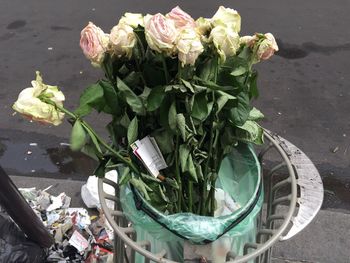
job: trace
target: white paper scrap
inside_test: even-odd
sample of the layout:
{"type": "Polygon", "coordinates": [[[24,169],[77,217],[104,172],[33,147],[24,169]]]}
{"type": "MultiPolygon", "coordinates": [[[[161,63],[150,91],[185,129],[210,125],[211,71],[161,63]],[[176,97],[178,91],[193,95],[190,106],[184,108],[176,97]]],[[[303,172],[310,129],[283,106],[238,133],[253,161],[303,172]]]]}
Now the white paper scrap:
{"type": "Polygon", "coordinates": [[[75,230],[69,241],[69,244],[73,246],[80,252],[84,251],[88,246],[89,244],[87,240],[76,230],[75,230]]]}
{"type": "Polygon", "coordinates": [[[154,138],[147,136],[141,140],[138,140],[134,142],[131,146],[134,151],[134,154],[141,160],[152,175],[156,177],[160,174],[159,171],[160,170],[167,168],[167,165],[157,144],[154,138]]]}

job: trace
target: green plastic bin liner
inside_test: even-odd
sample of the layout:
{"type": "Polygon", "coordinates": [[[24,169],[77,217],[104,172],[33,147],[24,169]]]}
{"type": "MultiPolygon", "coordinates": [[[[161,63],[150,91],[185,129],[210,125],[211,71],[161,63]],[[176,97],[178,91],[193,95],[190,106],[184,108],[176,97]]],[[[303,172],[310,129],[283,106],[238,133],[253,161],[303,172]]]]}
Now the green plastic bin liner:
{"type": "MultiPolygon", "coordinates": [[[[213,217],[201,216],[189,213],[180,213],[169,215],[164,214],[151,207],[148,203],[136,190],[132,189],[128,186],[121,187],[120,197],[123,210],[128,219],[132,222],[137,234],[137,240],[147,240],[151,241],[151,252],[158,252],[164,249],[167,251],[167,258],[183,263],[183,250],[184,242],[201,245],[211,243],[214,251],[219,246],[240,255],[243,253],[243,245],[247,242],[254,242],[257,230],[257,218],[263,203],[263,195],[260,165],[258,161],[252,146],[247,144],[240,143],[222,162],[220,169],[216,187],[224,190],[241,207],[231,214],[225,216],[213,217]]],[[[143,258],[138,255],[136,262],[143,262],[143,258]]]]}

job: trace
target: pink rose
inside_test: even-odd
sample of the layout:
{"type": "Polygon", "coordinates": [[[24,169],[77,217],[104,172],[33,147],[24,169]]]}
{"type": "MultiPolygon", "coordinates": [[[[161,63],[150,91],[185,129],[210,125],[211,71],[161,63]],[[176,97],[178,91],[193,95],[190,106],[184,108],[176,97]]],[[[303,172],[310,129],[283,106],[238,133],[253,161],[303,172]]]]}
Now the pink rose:
{"type": "Polygon", "coordinates": [[[257,53],[258,58],[262,60],[266,60],[270,58],[275,52],[279,50],[278,47],[278,46],[274,37],[271,33],[266,33],[265,35],[264,33],[265,38],[260,44],[257,53]]]}
{"type": "Polygon", "coordinates": [[[84,55],[89,59],[94,66],[100,66],[103,61],[105,52],[107,49],[109,38],[107,34],[106,34],[98,27],[91,22],[81,31],[80,47],[83,51],[84,55]]]}
{"type": "Polygon", "coordinates": [[[179,6],[178,6],[174,8],[165,16],[168,18],[174,21],[176,28],[190,27],[193,28],[196,26],[194,19],[187,13],[182,10],[179,6]]]}
{"type": "Polygon", "coordinates": [[[161,53],[164,52],[171,55],[174,51],[174,43],[177,37],[178,33],[175,27],[174,21],[165,17],[159,13],[153,16],[148,15],[144,17],[145,23],[145,33],[147,42],[150,48],[161,53]]]}

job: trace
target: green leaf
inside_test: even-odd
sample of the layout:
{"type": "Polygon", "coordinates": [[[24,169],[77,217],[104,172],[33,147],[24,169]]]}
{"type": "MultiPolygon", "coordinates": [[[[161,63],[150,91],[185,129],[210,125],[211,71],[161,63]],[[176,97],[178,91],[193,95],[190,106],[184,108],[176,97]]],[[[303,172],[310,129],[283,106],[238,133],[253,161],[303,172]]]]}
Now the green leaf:
{"type": "Polygon", "coordinates": [[[170,129],[174,131],[176,130],[177,120],[176,104],[176,100],[175,102],[174,100],[170,107],[168,115],[168,120],[170,129]]]}
{"type": "Polygon", "coordinates": [[[138,120],[136,115],[130,123],[127,132],[127,136],[129,145],[130,145],[137,140],[138,134],[138,120]]]}
{"type": "Polygon", "coordinates": [[[169,85],[165,86],[165,92],[169,92],[173,90],[179,90],[183,93],[187,92],[187,90],[185,86],[183,85],[175,84],[177,85],[173,84],[175,85],[169,85]]]}
{"type": "Polygon", "coordinates": [[[253,107],[249,114],[248,120],[254,121],[258,121],[263,119],[264,117],[263,113],[261,113],[261,111],[257,109],[254,107],[253,107]]]}
{"type": "Polygon", "coordinates": [[[123,172],[119,180],[119,185],[123,185],[128,183],[131,180],[132,176],[130,172],[130,168],[129,167],[125,167],[123,170],[123,172]]]}
{"type": "Polygon", "coordinates": [[[163,155],[173,152],[174,147],[173,140],[173,136],[170,131],[165,130],[161,132],[157,132],[153,135],[163,155]]]}
{"type": "Polygon", "coordinates": [[[78,120],[76,120],[73,126],[70,139],[70,147],[72,151],[78,151],[82,149],[86,142],[87,137],[86,134],[85,130],[81,124],[82,123],[78,120]]]}
{"type": "Polygon", "coordinates": [[[190,150],[188,146],[185,144],[183,144],[179,146],[179,158],[181,167],[181,171],[183,172],[187,171],[187,164],[188,158],[190,154],[190,150]]]}
{"type": "Polygon", "coordinates": [[[84,91],[80,97],[79,106],[76,110],[75,113],[79,116],[84,116],[90,113],[93,107],[94,108],[98,111],[100,111],[105,107],[104,94],[103,89],[99,83],[98,83],[91,85],[87,88],[84,91]]]}
{"type": "Polygon", "coordinates": [[[242,92],[237,96],[237,106],[232,109],[231,109],[229,118],[232,123],[237,126],[240,126],[244,124],[248,118],[250,110],[249,100],[249,96],[246,93],[242,92]]]}
{"type": "Polygon", "coordinates": [[[148,182],[146,181],[152,182],[161,183],[162,181],[152,175],[147,174],[145,173],[141,173],[141,179],[142,177],[143,181],[145,181],[148,182]]]}
{"type": "Polygon", "coordinates": [[[196,182],[198,182],[198,179],[195,166],[194,165],[194,164],[193,160],[192,157],[191,153],[188,157],[187,166],[187,170],[189,173],[192,179],[196,182]]]}
{"type": "Polygon", "coordinates": [[[150,95],[151,89],[145,86],[143,88],[143,92],[138,96],[143,100],[144,104],[147,104],[147,100],[149,95],[150,95]]]}
{"type": "Polygon", "coordinates": [[[184,116],[181,112],[181,114],[177,114],[177,127],[181,134],[183,141],[187,140],[186,139],[186,121],[184,116]]]}
{"type": "Polygon", "coordinates": [[[202,167],[201,165],[197,163],[195,166],[196,167],[196,171],[197,175],[200,180],[204,180],[203,171],[202,172],[202,167]]]}
{"type": "Polygon", "coordinates": [[[208,115],[208,106],[206,96],[206,92],[202,92],[197,94],[192,97],[193,98],[191,112],[191,116],[201,121],[205,120],[205,119],[208,115]]]}
{"type": "Polygon", "coordinates": [[[140,115],[144,115],[145,113],[145,108],[143,104],[141,99],[119,78],[117,78],[117,86],[125,98],[126,101],[132,110],[136,113],[140,115]]]}
{"type": "Polygon", "coordinates": [[[166,177],[165,179],[165,183],[173,188],[178,190],[179,188],[179,186],[177,182],[174,178],[170,178],[166,177]]]}
{"type": "Polygon", "coordinates": [[[152,89],[151,90],[149,95],[147,99],[147,110],[149,111],[153,111],[159,108],[165,96],[165,90],[164,86],[159,86],[152,89]]]}
{"type": "Polygon", "coordinates": [[[245,46],[239,54],[238,57],[243,59],[247,61],[249,61],[251,58],[252,52],[250,48],[246,46],[245,46]]]}
{"type": "Polygon", "coordinates": [[[92,141],[95,146],[97,151],[101,154],[102,154],[102,150],[101,149],[98,141],[96,137],[91,130],[86,128],[86,130],[88,133],[92,141]]]}
{"type": "Polygon", "coordinates": [[[217,112],[215,113],[219,113],[225,105],[229,99],[227,96],[220,96],[217,100],[217,112]]]}
{"type": "Polygon", "coordinates": [[[216,91],[216,93],[221,94],[219,95],[224,96],[228,99],[231,100],[235,100],[236,98],[236,97],[226,92],[222,91],[218,90],[220,91],[216,91]]]}
{"type": "Polygon", "coordinates": [[[85,145],[86,139],[86,133],[84,129],[79,120],[76,120],[73,126],[71,135],[70,140],[70,147],[72,151],[79,151],[85,145]]]}
{"type": "Polygon", "coordinates": [[[100,85],[103,89],[104,99],[106,103],[106,104],[110,109],[112,114],[119,116],[121,113],[121,109],[118,97],[118,95],[115,89],[111,83],[106,81],[100,81],[99,83],[100,85]]]}
{"type": "Polygon", "coordinates": [[[264,136],[262,127],[257,124],[256,122],[248,120],[242,126],[238,126],[236,131],[236,135],[237,139],[247,142],[251,142],[260,145],[264,143],[264,136]]]}
{"type": "Polygon", "coordinates": [[[257,80],[258,74],[257,72],[253,72],[252,76],[251,74],[249,89],[250,98],[256,98],[254,99],[258,98],[259,94],[259,91],[257,87],[257,80]]]}
{"type": "Polygon", "coordinates": [[[217,58],[211,58],[201,65],[198,66],[199,77],[204,80],[206,81],[211,80],[215,78],[216,70],[218,62],[217,63],[217,58]]]}
{"type": "Polygon", "coordinates": [[[148,192],[150,192],[154,191],[141,180],[137,178],[131,178],[129,182],[138,190],[143,194],[146,200],[151,200],[148,194],[148,192]]]}
{"type": "Polygon", "coordinates": [[[183,79],[181,79],[181,80],[185,87],[189,89],[192,93],[195,93],[195,91],[193,87],[190,82],[187,81],[183,79]]]}
{"type": "Polygon", "coordinates": [[[160,195],[163,200],[163,201],[168,202],[169,202],[169,198],[167,198],[167,197],[164,193],[163,189],[161,185],[158,186],[158,191],[160,195]]]}
{"type": "Polygon", "coordinates": [[[95,146],[90,143],[92,142],[87,142],[82,148],[80,151],[83,153],[96,161],[98,161],[103,157],[102,154],[96,151],[96,147],[95,146]]]}
{"type": "Polygon", "coordinates": [[[140,81],[141,77],[141,74],[138,72],[133,71],[129,73],[123,80],[123,81],[126,85],[130,87],[134,87],[138,85],[140,81]]]}
{"type": "Polygon", "coordinates": [[[230,74],[234,76],[238,76],[242,75],[247,72],[248,69],[245,67],[241,65],[240,65],[236,67],[230,74]]]}

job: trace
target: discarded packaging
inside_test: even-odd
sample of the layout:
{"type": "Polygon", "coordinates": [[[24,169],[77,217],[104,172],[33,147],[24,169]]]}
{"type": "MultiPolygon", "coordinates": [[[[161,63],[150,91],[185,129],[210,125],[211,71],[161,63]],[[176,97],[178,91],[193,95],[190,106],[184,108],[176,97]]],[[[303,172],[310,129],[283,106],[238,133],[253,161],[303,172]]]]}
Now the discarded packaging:
{"type": "MultiPolygon", "coordinates": [[[[58,263],[73,262],[82,262],[93,263],[112,262],[113,256],[113,232],[103,214],[91,217],[85,208],[70,208],[71,198],[64,193],[62,193],[57,196],[53,196],[48,193],[49,187],[43,190],[38,190],[35,188],[21,188],[19,189],[24,197],[55,239],[55,245],[51,247],[46,258],[46,262],[54,262],[58,263]]],[[[97,178],[91,176],[85,186],[87,190],[84,201],[88,200],[92,201],[88,207],[101,207],[98,201],[97,184],[97,178]]],[[[106,177],[111,180],[117,180],[117,173],[112,171],[106,177]]],[[[104,185],[106,191],[114,195],[114,189],[108,185],[104,185]]]]}

